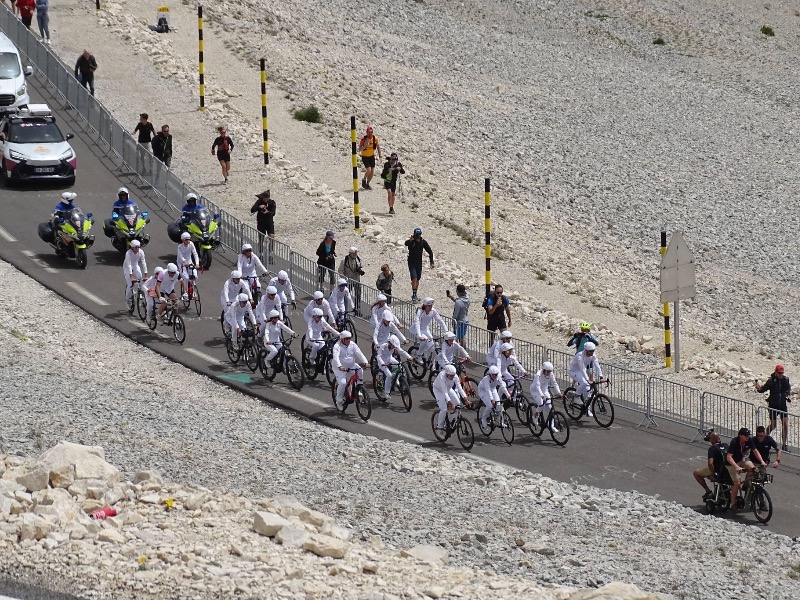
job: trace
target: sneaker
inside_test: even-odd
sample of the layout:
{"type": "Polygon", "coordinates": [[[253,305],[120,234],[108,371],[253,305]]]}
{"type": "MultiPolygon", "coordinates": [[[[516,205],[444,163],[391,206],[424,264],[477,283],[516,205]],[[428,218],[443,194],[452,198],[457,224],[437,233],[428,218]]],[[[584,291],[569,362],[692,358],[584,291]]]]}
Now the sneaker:
{"type": "Polygon", "coordinates": [[[391,394],[385,394],[382,401],[387,402],[391,400],[391,394]]]}
{"type": "Polygon", "coordinates": [[[593,413],[591,409],[587,409],[587,417],[593,417],[593,413]]]}
{"type": "Polygon", "coordinates": [[[343,408],[344,404],[344,400],[340,401],[339,400],[335,400],[335,404],[337,408],[341,410],[343,408]]]}
{"type": "Polygon", "coordinates": [[[183,293],[182,296],[182,300],[189,300],[189,296],[188,293],[183,293]]]}
{"type": "Polygon", "coordinates": [[[393,215],[394,214],[395,214],[394,208],[392,207],[390,207],[389,210],[389,214],[393,215]]]}
{"type": "Polygon", "coordinates": [[[413,295],[412,293],[411,301],[413,302],[417,302],[418,300],[417,294],[415,292],[413,295]]]}
{"type": "Polygon", "coordinates": [[[713,491],[708,491],[703,495],[702,500],[705,501],[711,500],[714,496],[713,491]]]}
{"type": "Polygon", "coordinates": [[[364,188],[364,190],[372,190],[371,186],[367,183],[365,183],[364,188]]]}
{"type": "Polygon", "coordinates": [[[368,184],[367,183],[366,178],[362,178],[361,183],[363,188],[368,188],[368,184]]]}

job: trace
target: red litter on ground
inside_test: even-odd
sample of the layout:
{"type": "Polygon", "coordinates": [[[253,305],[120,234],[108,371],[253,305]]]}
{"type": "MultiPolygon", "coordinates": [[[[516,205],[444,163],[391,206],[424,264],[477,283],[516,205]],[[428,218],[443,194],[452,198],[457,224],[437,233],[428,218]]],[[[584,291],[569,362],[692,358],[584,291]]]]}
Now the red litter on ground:
{"type": "Polygon", "coordinates": [[[100,520],[104,520],[110,517],[114,517],[118,514],[115,508],[108,506],[104,508],[95,511],[90,514],[91,518],[100,520]]]}

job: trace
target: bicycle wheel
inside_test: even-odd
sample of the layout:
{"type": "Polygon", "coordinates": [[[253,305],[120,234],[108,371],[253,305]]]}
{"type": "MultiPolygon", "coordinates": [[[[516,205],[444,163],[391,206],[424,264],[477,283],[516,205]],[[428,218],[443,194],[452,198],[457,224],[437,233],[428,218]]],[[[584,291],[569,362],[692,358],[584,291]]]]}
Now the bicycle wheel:
{"type": "Polygon", "coordinates": [[[528,408],[527,425],[532,435],[538,438],[541,436],[544,430],[544,422],[541,414],[536,414],[536,407],[531,403],[528,408]]]}
{"type": "Polygon", "coordinates": [[[248,342],[243,351],[244,362],[247,367],[251,372],[255,372],[259,367],[259,354],[252,342],[248,342]]]}
{"type": "Polygon", "coordinates": [[[136,298],[137,311],[140,319],[145,322],[147,315],[147,303],[145,295],[140,289],[137,293],[136,298]]]}
{"type": "Polygon", "coordinates": [[[370,369],[373,379],[375,378],[380,371],[377,360],[377,356],[373,353],[370,358],[370,369]]]}
{"type": "Polygon", "coordinates": [[[614,420],[614,409],[613,404],[609,398],[604,394],[597,393],[592,402],[591,407],[593,412],[594,420],[602,427],[606,428],[610,427],[614,420]]]}
{"type": "MultiPolygon", "coordinates": [[[[425,360],[417,362],[412,361],[408,363],[411,375],[415,380],[421,380],[427,372],[427,361],[425,360]]],[[[408,353],[414,358],[418,349],[418,345],[414,344],[409,349],[408,353]]]]}
{"type": "Polygon", "coordinates": [[[411,391],[409,386],[405,375],[404,374],[400,376],[398,383],[402,401],[405,408],[406,408],[407,412],[411,410],[412,406],[412,400],[411,391]]]}
{"type": "Polygon", "coordinates": [[[230,324],[227,323],[225,319],[225,313],[223,310],[220,315],[220,324],[223,336],[227,337],[231,337],[231,331],[230,324]]]}
{"type": "Polygon", "coordinates": [[[334,406],[339,413],[344,414],[348,405],[347,402],[343,402],[341,409],[336,403],[336,388],[337,388],[336,384],[331,384],[331,396],[334,406]]]}
{"type": "Polygon", "coordinates": [[[491,422],[488,418],[486,421],[486,426],[483,425],[484,420],[483,418],[486,412],[491,410],[490,408],[482,404],[477,411],[478,415],[478,420],[479,428],[482,434],[487,437],[491,435],[493,427],[491,422]]]}
{"type": "Polygon", "coordinates": [[[477,410],[481,404],[478,394],[478,382],[474,379],[468,376],[461,385],[467,396],[467,401],[473,406],[471,407],[477,410]]]}
{"type": "Polygon", "coordinates": [[[200,295],[198,286],[194,284],[192,293],[189,297],[193,299],[196,313],[199,318],[201,316],[202,308],[200,295]]]}
{"type": "Polygon", "coordinates": [[[176,342],[182,345],[185,340],[186,334],[184,321],[181,316],[177,314],[173,314],[172,318],[172,322],[173,336],[176,342]]]}
{"type": "Polygon", "coordinates": [[[440,430],[436,428],[436,423],[439,413],[439,409],[437,409],[432,412],[431,417],[431,426],[435,439],[441,443],[445,443],[447,439],[447,432],[444,430],[440,430]]]}
{"type": "Polygon", "coordinates": [[[753,512],[755,517],[760,523],[765,524],[770,520],[773,512],[773,507],[771,498],[768,493],[764,488],[758,487],[753,490],[751,501],[753,512]]]}
{"type": "Polygon", "coordinates": [[[271,363],[272,361],[266,361],[267,351],[262,351],[259,355],[259,368],[261,373],[265,380],[272,382],[276,376],[276,372],[271,363]]]}
{"type": "Polygon", "coordinates": [[[292,355],[286,356],[285,366],[286,374],[290,384],[294,389],[299,390],[302,388],[305,382],[304,372],[297,360],[292,355]]]}
{"type": "Polygon", "coordinates": [[[231,338],[226,338],[226,350],[228,357],[232,364],[237,364],[239,359],[239,355],[238,350],[233,342],[231,338]]]}
{"type": "Polygon", "coordinates": [[[547,425],[552,439],[558,446],[565,446],[569,440],[570,434],[570,427],[567,417],[562,413],[553,409],[548,416],[547,425]]]}
{"type": "Polygon", "coordinates": [[[465,451],[470,451],[474,444],[474,436],[473,429],[468,420],[462,417],[458,419],[457,430],[457,435],[460,443],[465,451]]]}
{"type": "Polygon", "coordinates": [[[385,374],[379,370],[373,377],[373,388],[375,392],[377,399],[383,402],[386,402],[383,389],[384,389],[385,379],[385,374]]]}
{"type": "MultiPolygon", "coordinates": [[[[136,308],[136,303],[138,294],[132,289],[131,297],[126,297],[126,305],[128,310],[128,314],[131,316],[136,308]]],[[[127,294],[127,287],[126,292],[127,294]]]]}
{"type": "Polygon", "coordinates": [[[345,329],[352,334],[352,339],[353,343],[357,343],[357,331],[355,326],[352,320],[348,317],[345,321],[345,329]]]}
{"type": "Polygon", "coordinates": [[[331,360],[330,354],[327,354],[324,367],[326,379],[330,385],[334,385],[336,381],[336,376],[331,360]]]}
{"type": "Polygon", "coordinates": [[[148,317],[147,325],[151,330],[155,330],[157,326],[158,322],[158,318],[156,312],[155,305],[153,310],[148,317]]]}
{"type": "Polygon", "coordinates": [[[191,296],[190,292],[192,291],[192,285],[188,286],[187,295],[186,299],[181,298],[181,301],[185,310],[189,311],[188,310],[191,304],[191,296]]]}
{"type": "MultiPolygon", "coordinates": [[[[280,338],[284,345],[289,345],[292,339],[290,334],[283,330],[281,330],[280,338]]],[[[291,322],[288,314],[284,313],[283,321],[286,326],[291,329],[291,322]]]]}
{"type": "Polygon", "coordinates": [[[563,402],[566,413],[572,420],[579,421],[583,415],[583,410],[582,399],[576,392],[575,388],[569,387],[564,390],[563,397],[563,402]]]}
{"type": "MultiPolygon", "coordinates": [[[[516,396],[515,409],[518,420],[524,425],[528,425],[528,408],[530,404],[520,387],[517,391],[516,396]]],[[[517,386],[522,385],[518,381],[517,386]]]]}
{"type": "Polygon", "coordinates": [[[357,384],[355,391],[355,399],[356,409],[359,415],[364,421],[368,421],[371,415],[372,409],[371,402],[366,387],[361,384],[357,384]]]}
{"type": "Polygon", "coordinates": [[[310,349],[306,347],[305,340],[305,336],[301,339],[302,357],[301,362],[306,378],[311,381],[315,380],[318,374],[316,366],[316,357],[313,363],[310,359],[310,349]]]}
{"type": "Polygon", "coordinates": [[[503,411],[500,416],[500,427],[502,435],[505,441],[510,445],[513,443],[515,433],[513,424],[508,414],[503,411]]]}

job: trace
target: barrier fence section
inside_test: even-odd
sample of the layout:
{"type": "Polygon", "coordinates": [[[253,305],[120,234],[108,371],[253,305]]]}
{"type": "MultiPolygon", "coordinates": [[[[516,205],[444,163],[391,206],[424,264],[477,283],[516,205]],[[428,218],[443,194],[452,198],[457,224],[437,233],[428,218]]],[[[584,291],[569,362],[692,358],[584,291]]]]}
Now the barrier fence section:
{"type": "MultiPolygon", "coordinates": [[[[195,193],[202,204],[219,217],[220,250],[231,249],[236,255],[245,241],[258,248],[260,232],[236,218],[182,181],[177,175],[138,143],[93,96],[75,79],[72,68],[61,60],[4,5],[0,9],[0,28],[36,68],[46,84],[64,99],[67,113],[82,120],[84,133],[117,164],[118,173],[137,182],[142,193],[163,199],[161,210],[179,214],[187,193],[195,193]]],[[[658,418],[689,426],[699,431],[712,428],[725,435],[735,433],[741,425],[766,424],[769,416],[764,407],[756,409],[753,404],[674,383],[660,377],[647,375],[610,364],[603,364],[604,371],[612,381],[614,401],[627,408],[644,414],[649,427],[658,418]]],[[[319,269],[315,260],[293,251],[290,246],[277,240],[264,239],[265,252],[261,255],[269,258],[269,271],[286,270],[297,289],[309,295],[320,287],[319,269]]],[[[572,354],[522,340],[514,340],[516,351],[523,365],[535,372],[545,359],[553,363],[556,372],[566,376],[572,354]]],[[[486,364],[485,353],[497,334],[471,324],[467,326],[465,342],[473,360],[479,364],[486,364]]],[[[374,287],[361,282],[349,281],[351,290],[359,291],[361,319],[369,320],[371,303],[380,292],[374,287]]],[[[410,332],[417,306],[394,296],[391,309],[401,322],[406,332],[410,332]]],[[[790,447],[800,447],[800,415],[787,414],[790,421],[790,447]]],[[[442,315],[451,330],[456,328],[451,319],[442,315]]],[[[434,335],[442,335],[437,326],[434,335]]],[[[325,282],[330,273],[325,269],[325,282]]],[[[334,279],[341,276],[333,272],[334,279]]]]}

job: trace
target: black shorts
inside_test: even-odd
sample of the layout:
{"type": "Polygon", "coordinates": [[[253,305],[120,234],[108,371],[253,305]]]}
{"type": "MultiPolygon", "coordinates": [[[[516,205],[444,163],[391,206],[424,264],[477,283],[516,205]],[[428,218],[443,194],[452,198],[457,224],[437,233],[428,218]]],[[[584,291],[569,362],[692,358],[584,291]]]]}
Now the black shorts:
{"type": "Polygon", "coordinates": [[[219,151],[218,149],[217,154],[217,158],[220,162],[224,161],[225,162],[230,162],[230,154],[229,152],[219,151]]]}
{"type": "Polygon", "coordinates": [[[392,182],[384,181],[384,188],[393,192],[393,193],[396,192],[396,186],[397,182],[395,181],[392,182]]]}
{"type": "Polygon", "coordinates": [[[369,157],[362,156],[362,162],[365,168],[374,168],[375,166],[375,157],[374,155],[369,157]]]}
{"type": "Polygon", "coordinates": [[[788,410],[785,404],[781,407],[769,407],[769,415],[770,421],[776,421],[779,419],[783,420],[783,419],[787,418],[787,414],[788,410]]]}

